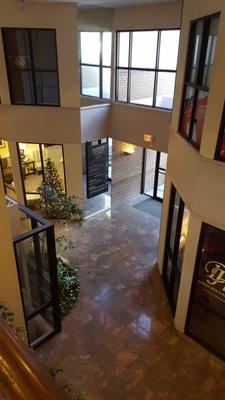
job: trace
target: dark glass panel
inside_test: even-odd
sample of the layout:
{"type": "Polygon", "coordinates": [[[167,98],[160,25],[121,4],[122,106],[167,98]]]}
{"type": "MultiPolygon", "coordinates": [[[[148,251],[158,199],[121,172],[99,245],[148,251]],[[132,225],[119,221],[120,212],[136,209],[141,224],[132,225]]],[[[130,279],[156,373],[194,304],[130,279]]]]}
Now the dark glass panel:
{"type": "Polygon", "coordinates": [[[5,43],[6,47],[6,51],[8,62],[10,69],[19,69],[17,70],[26,69],[31,69],[31,58],[30,53],[29,42],[28,31],[24,29],[6,29],[2,32],[4,32],[5,43]]]}
{"type": "Polygon", "coordinates": [[[31,31],[31,37],[32,43],[33,57],[34,69],[39,70],[53,70],[57,71],[57,52],[56,45],[55,30],[35,29],[31,31]]]}
{"type": "Polygon", "coordinates": [[[210,83],[212,67],[213,65],[215,53],[217,42],[218,28],[219,22],[219,18],[213,18],[210,23],[210,29],[208,41],[206,56],[205,63],[203,81],[203,85],[209,87],[210,83]]]}
{"type": "Polygon", "coordinates": [[[181,133],[188,136],[189,131],[190,127],[192,112],[194,99],[194,95],[195,91],[193,87],[187,86],[186,88],[184,102],[181,119],[181,123],[180,128],[181,133]]]}
{"type": "Polygon", "coordinates": [[[203,129],[205,116],[207,105],[208,96],[208,92],[205,92],[200,90],[198,93],[197,102],[195,112],[194,121],[191,139],[200,147],[203,129]]]}
{"type": "Polygon", "coordinates": [[[33,80],[32,73],[28,71],[23,71],[11,70],[10,72],[10,76],[11,94],[12,102],[16,104],[32,104],[35,102],[34,91],[33,80]]]}
{"type": "Polygon", "coordinates": [[[191,57],[191,63],[188,76],[187,77],[187,81],[194,83],[196,82],[198,69],[199,60],[201,51],[201,47],[203,30],[203,23],[204,22],[200,21],[199,22],[192,25],[192,32],[195,32],[194,37],[194,44],[193,46],[190,50],[191,54],[189,54],[189,57],[191,57]]]}
{"type": "Polygon", "coordinates": [[[35,75],[36,86],[37,98],[37,103],[39,104],[58,105],[59,103],[58,83],[58,79],[57,72],[36,72],[35,75]]]}

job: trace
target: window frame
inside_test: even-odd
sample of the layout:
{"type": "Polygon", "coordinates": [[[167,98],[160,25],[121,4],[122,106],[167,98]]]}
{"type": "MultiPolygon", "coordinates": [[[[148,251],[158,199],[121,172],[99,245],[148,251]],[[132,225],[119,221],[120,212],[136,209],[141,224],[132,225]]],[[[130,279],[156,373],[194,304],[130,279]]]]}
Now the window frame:
{"type": "MultiPolygon", "coordinates": [[[[161,36],[162,31],[179,31],[180,33],[180,28],[169,28],[161,29],[163,28],[157,29],[136,29],[128,30],[130,29],[120,30],[116,30],[116,49],[115,72],[115,101],[121,103],[127,104],[131,104],[136,106],[152,108],[166,110],[171,111],[173,107],[169,108],[156,106],[157,89],[158,81],[158,73],[160,72],[175,73],[175,85],[176,81],[177,63],[176,65],[176,69],[163,69],[159,68],[161,36]],[[155,68],[143,68],[131,67],[132,57],[133,32],[151,32],[153,31],[157,32],[157,38],[156,55],[155,68]],[[141,71],[154,72],[155,74],[154,78],[153,93],[153,102],[152,106],[144,104],[134,103],[130,101],[131,85],[131,70],[137,71],[141,71]],[[119,57],[119,33],[125,32],[129,33],[129,42],[128,63],[128,67],[121,67],[118,65],[119,57]],[[127,93],[127,101],[118,100],[118,83],[117,85],[118,77],[118,70],[124,70],[128,72],[127,93]]],[[[178,51],[178,55],[179,53],[180,41],[179,40],[178,51]]],[[[178,56],[177,61],[178,63],[178,56]]]]}
{"type": "Polygon", "coordinates": [[[201,144],[201,142],[199,146],[192,138],[195,116],[197,105],[198,93],[201,91],[209,93],[210,87],[203,84],[199,84],[199,80],[202,79],[203,80],[205,64],[208,42],[210,28],[210,24],[213,19],[219,18],[221,13],[217,12],[203,17],[198,18],[194,20],[190,21],[188,43],[188,47],[187,51],[186,60],[185,70],[183,82],[182,97],[180,108],[178,129],[178,133],[197,149],[199,152],[201,144]],[[192,58],[194,54],[194,42],[196,29],[198,22],[203,22],[202,38],[200,46],[200,53],[198,63],[196,69],[196,76],[193,83],[186,78],[191,76],[190,75],[192,64],[192,58]],[[194,90],[193,100],[193,104],[191,112],[190,126],[189,127],[188,134],[184,134],[181,130],[181,126],[184,108],[185,99],[186,91],[188,87],[194,90]]]}
{"type": "Polygon", "coordinates": [[[80,95],[83,96],[91,98],[96,98],[110,101],[112,96],[112,50],[113,36],[112,38],[113,32],[110,30],[80,30],[79,33],[79,56],[80,78],[80,95]],[[100,51],[99,64],[82,63],[81,37],[81,32],[90,33],[99,33],[100,35],[100,51]],[[91,67],[95,67],[99,68],[99,96],[88,95],[82,93],[83,88],[82,81],[82,66],[91,67]],[[111,33],[111,55],[110,66],[108,65],[103,64],[103,34],[108,32],[111,33]],[[108,98],[103,97],[103,69],[106,68],[110,69],[110,97],[108,98]]]}
{"type": "Polygon", "coordinates": [[[225,162],[225,157],[221,157],[220,155],[221,147],[224,135],[225,129],[225,101],[224,103],[223,110],[221,119],[219,131],[216,147],[215,153],[215,157],[214,158],[219,161],[225,162]]]}
{"type": "Polygon", "coordinates": [[[61,107],[60,92],[59,72],[58,57],[57,45],[56,28],[42,28],[10,27],[2,27],[1,29],[5,62],[7,73],[9,91],[10,95],[10,99],[11,105],[25,106],[52,107],[61,107]],[[12,100],[13,96],[12,95],[13,92],[12,87],[10,75],[10,67],[8,61],[5,33],[8,29],[19,30],[25,30],[28,32],[29,48],[31,56],[31,72],[33,83],[34,96],[35,102],[33,103],[17,103],[12,100]],[[55,53],[57,68],[56,70],[43,70],[35,69],[34,66],[33,53],[33,49],[31,37],[31,31],[53,31],[55,40],[55,47],[56,53],[55,53]],[[57,76],[58,94],[58,104],[45,104],[37,102],[37,92],[36,94],[37,89],[36,85],[35,72],[55,72],[57,76]]]}

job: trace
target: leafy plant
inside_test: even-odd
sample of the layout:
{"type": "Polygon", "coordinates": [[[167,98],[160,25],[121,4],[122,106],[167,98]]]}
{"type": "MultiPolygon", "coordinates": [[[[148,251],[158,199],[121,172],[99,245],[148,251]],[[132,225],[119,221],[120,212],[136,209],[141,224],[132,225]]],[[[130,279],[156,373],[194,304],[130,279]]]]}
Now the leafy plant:
{"type": "Polygon", "coordinates": [[[14,333],[15,335],[21,339],[22,339],[21,334],[23,332],[23,328],[21,327],[15,326],[14,322],[15,320],[15,314],[6,306],[5,302],[0,301],[0,318],[4,319],[7,323],[10,328],[14,333]]]}
{"type": "Polygon", "coordinates": [[[58,278],[59,294],[60,306],[61,316],[63,317],[68,314],[69,311],[75,306],[79,292],[80,286],[78,275],[76,273],[72,268],[63,261],[61,257],[57,257],[57,270],[58,278]]]}
{"type": "Polygon", "coordinates": [[[83,212],[79,206],[76,195],[68,196],[62,193],[62,183],[54,163],[51,159],[47,159],[44,169],[44,180],[40,185],[37,190],[40,195],[40,203],[45,213],[49,218],[67,221],[69,222],[74,221],[81,223],[83,219],[83,212]]]}

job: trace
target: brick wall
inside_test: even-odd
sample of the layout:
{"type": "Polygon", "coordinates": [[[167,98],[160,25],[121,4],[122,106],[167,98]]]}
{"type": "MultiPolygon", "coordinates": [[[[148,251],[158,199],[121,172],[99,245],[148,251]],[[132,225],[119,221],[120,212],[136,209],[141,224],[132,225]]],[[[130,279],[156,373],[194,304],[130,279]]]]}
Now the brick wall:
{"type": "Polygon", "coordinates": [[[141,188],[142,170],[143,148],[136,146],[132,155],[125,155],[124,152],[127,146],[132,146],[127,143],[113,139],[112,144],[113,153],[112,158],[112,205],[119,204],[117,203],[131,204],[140,197],[141,199],[141,188]]]}

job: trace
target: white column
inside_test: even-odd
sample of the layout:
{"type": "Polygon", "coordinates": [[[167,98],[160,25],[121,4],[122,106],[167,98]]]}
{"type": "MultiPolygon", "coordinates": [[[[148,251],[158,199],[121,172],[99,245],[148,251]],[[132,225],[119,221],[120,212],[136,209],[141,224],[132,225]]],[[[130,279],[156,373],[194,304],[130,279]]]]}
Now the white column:
{"type": "Polygon", "coordinates": [[[174,322],[177,330],[183,333],[185,329],[185,325],[188,309],[192,284],[196,258],[199,239],[201,228],[201,220],[194,217],[190,214],[188,229],[188,233],[185,246],[185,250],[181,276],[179,292],[176,311],[174,322]]]}
{"type": "Polygon", "coordinates": [[[81,208],[83,205],[83,192],[82,159],[82,144],[77,144],[67,143],[63,145],[64,147],[64,155],[65,171],[66,179],[67,195],[74,195],[79,197],[79,201],[81,208]]]}

